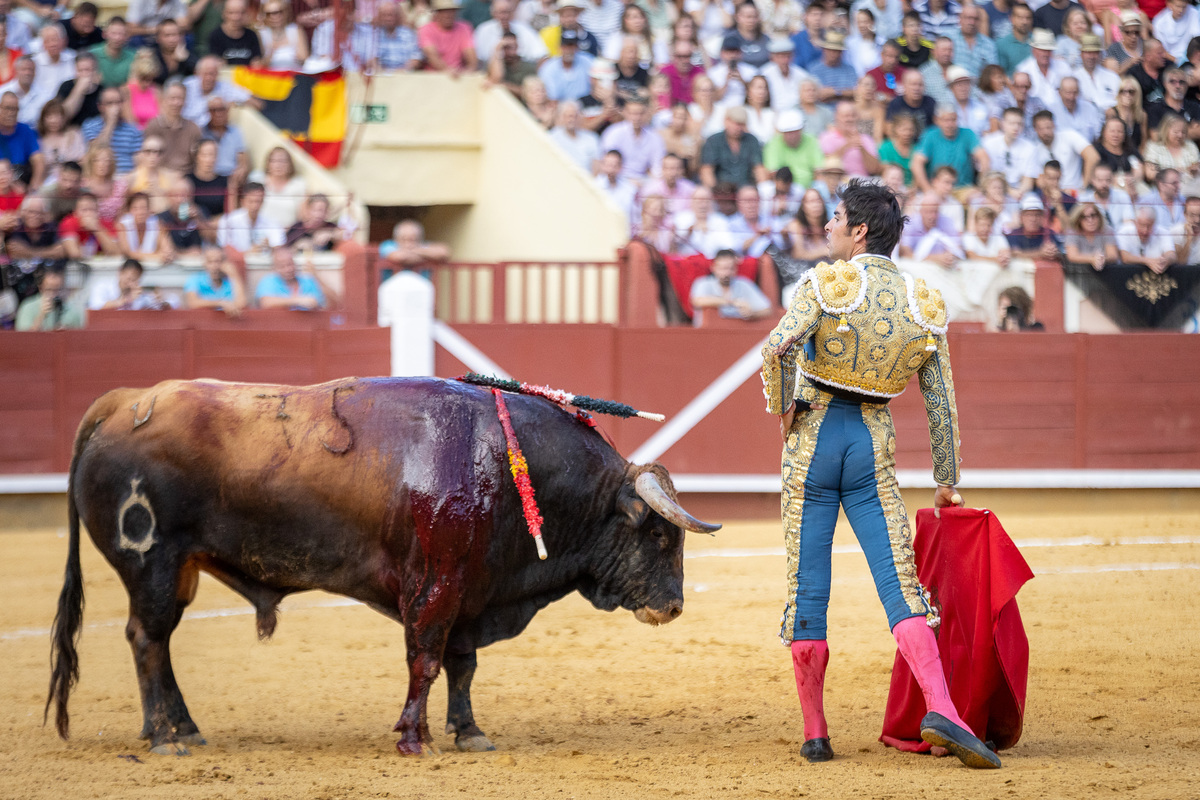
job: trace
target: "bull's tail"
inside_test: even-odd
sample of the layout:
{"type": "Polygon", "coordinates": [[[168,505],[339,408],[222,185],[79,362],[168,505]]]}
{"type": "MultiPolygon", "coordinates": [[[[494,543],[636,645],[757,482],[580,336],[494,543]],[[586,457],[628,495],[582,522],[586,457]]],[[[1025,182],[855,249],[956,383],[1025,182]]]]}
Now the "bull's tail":
{"type": "Polygon", "coordinates": [[[64,580],[51,633],[51,658],[52,670],[48,695],[44,710],[43,725],[47,720],[51,702],[55,705],[56,714],[55,723],[58,734],[65,739],[69,736],[68,702],[70,693],[79,678],[79,665],[77,646],[83,619],[84,597],[80,553],[80,521],[74,493],[78,461],[85,445],[102,418],[96,412],[97,403],[80,424],[74,444],[68,479],[68,502],[69,548],[64,580]]]}

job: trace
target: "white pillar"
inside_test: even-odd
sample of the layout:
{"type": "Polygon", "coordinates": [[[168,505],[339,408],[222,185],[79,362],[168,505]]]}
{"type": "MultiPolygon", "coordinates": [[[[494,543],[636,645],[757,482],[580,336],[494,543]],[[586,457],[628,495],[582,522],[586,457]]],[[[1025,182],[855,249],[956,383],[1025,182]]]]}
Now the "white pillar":
{"type": "Polygon", "coordinates": [[[434,288],[430,281],[412,272],[400,271],[382,283],[378,293],[378,325],[391,328],[391,376],[432,376],[434,372],[434,288]]]}

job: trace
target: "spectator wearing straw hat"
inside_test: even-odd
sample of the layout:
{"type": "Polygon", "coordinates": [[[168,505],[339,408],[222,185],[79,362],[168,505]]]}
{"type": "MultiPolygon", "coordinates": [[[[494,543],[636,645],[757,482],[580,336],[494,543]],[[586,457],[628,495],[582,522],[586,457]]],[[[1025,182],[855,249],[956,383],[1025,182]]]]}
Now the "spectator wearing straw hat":
{"type": "Polygon", "coordinates": [[[540,32],[541,37],[549,55],[553,57],[560,55],[560,45],[562,34],[569,30],[576,33],[578,51],[596,58],[600,57],[600,44],[596,36],[579,24],[579,17],[584,8],[583,0],[558,0],[556,7],[560,24],[543,28],[540,32]]]}
{"type": "Polygon", "coordinates": [[[820,168],[824,160],[824,156],[817,138],[804,130],[805,120],[803,112],[798,109],[787,109],[777,114],[776,127],[779,133],[766,143],[763,153],[763,165],[772,176],[782,168],[788,168],[796,184],[807,187],[812,181],[816,170],[820,168]]]}
{"type": "Polygon", "coordinates": [[[947,71],[946,76],[951,96],[951,104],[956,110],[960,127],[973,131],[977,136],[981,136],[990,129],[990,114],[986,105],[974,97],[972,91],[973,85],[971,75],[962,67],[953,64],[947,71]]]}
{"type": "Polygon", "coordinates": [[[1128,9],[1120,12],[1121,40],[1112,42],[1105,53],[1105,61],[1107,66],[1121,76],[1140,61],[1143,55],[1143,14],[1137,9],[1128,9]]]}
{"type": "Polygon", "coordinates": [[[798,107],[800,83],[811,76],[807,72],[793,63],[794,45],[790,39],[782,37],[775,37],[768,43],[770,62],[762,68],[761,74],[767,81],[771,99],[772,109],[778,113],[786,109],[798,107]]]}
{"type": "Polygon", "coordinates": [[[427,69],[452,72],[456,74],[466,71],[474,71],[478,65],[472,29],[468,23],[457,20],[459,0],[432,0],[432,20],[419,29],[418,42],[424,55],[427,69]]]}
{"type": "Polygon", "coordinates": [[[1121,79],[1117,74],[1100,64],[1103,47],[1100,37],[1089,33],[1081,37],[1080,52],[1081,66],[1074,71],[1074,75],[1079,82],[1081,96],[1096,105],[1102,112],[1115,107],[1121,79]]]}
{"type": "Polygon", "coordinates": [[[762,150],[759,141],[746,132],[747,114],[743,107],[730,107],[725,110],[724,131],[710,136],[702,147],[700,176],[702,184],[710,188],[727,181],[739,187],[768,180],[768,173],[762,162],[762,150]]]}
{"type": "Polygon", "coordinates": [[[843,33],[828,30],[820,43],[822,54],[821,59],[810,67],[810,74],[822,85],[818,92],[818,97],[821,102],[830,103],[840,99],[853,99],[853,93],[859,79],[858,73],[844,58],[845,46],[843,33]]]}
{"type": "Polygon", "coordinates": [[[1063,79],[1072,76],[1071,68],[1064,62],[1053,57],[1057,42],[1053,33],[1044,29],[1035,29],[1030,40],[1031,51],[1029,57],[1017,65],[1016,72],[1028,73],[1032,82],[1030,95],[1039,99],[1049,108],[1058,100],[1057,90],[1063,79]]]}

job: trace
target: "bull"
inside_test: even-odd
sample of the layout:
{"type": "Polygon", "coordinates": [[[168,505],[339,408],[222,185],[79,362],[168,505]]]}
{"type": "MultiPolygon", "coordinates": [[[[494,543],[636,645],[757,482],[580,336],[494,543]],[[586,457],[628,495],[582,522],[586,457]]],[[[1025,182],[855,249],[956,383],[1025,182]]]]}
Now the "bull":
{"type": "Polygon", "coordinates": [[[417,755],[435,747],[425,717],[430,686],[444,666],[449,694],[446,730],[461,751],[495,749],[474,718],[470,693],[479,648],[518,635],[542,607],[576,590],[600,610],[628,609],[643,623],[664,624],[682,613],[683,531],[710,532],[721,526],[698,521],[679,506],[668,473],[660,465],[632,466],[594,429],[545,399],[511,394],[507,402],[540,506],[549,561],[538,560],[511,474],[505,440],[492,393],[480,387],[435,379],[346,379],[309,387],[239,384],[208,380],[168,381],[148,389],[118,389],[101,396],[84,415],[74,443],[69,476],[69,553],[52,634],[52,674],[45,715],[53,703],[59,736],[69,735],[68,699],[79,675],[77,646],[83,608],[79,523],[119,575],[131,599],[126,635],[132,649],[143,710],[142,736],[156,754],[186,754],[188,746],[205,743],[176,683],[169,653],[170,637],[195,595],[201,570],[227,585],[254,605],[260,639],[273,635],[279,601],[291,593],[319,589],[348,596],[399,622],[404,630],[409,670],[408,693],[396,729],[400,754],[417,755]]]}

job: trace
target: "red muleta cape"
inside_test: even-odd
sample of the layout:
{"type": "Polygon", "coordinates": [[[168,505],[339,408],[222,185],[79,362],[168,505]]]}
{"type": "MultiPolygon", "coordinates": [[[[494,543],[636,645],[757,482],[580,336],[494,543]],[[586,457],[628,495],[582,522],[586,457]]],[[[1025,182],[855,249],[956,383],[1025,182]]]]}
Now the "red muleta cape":
{"type": "MultiPolygon", "coordinates": [[[[918,575],[942,618],[937,634],[939,650],[952,700],[963,719],[981,739],[992,742],[997,750],[1013,747],[1021,736],[1026,696],[1029,658],[1028,642],[1015,598],[1020,587],[1034,576],[1018,549],[988,509],[943,508],[939,519],[930,508],[917,511],[914,545],[918,575]]],[[[906,662],[897,651],[880,742],[910,752],[926,752],[931,747],[920,738],[920,721],[926,712],[923,696],[906,662]]]]}

